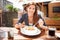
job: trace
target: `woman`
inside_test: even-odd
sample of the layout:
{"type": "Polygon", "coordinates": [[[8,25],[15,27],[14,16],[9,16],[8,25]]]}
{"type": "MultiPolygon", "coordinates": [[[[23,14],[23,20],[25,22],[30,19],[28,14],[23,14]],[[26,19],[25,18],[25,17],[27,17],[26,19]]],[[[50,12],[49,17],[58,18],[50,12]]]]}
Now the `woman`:
{"type": "MultiPolygon", "coordinates": [[[[39,26],[44,29],[47,28],[43,26],[45,25],[44,21],[41,16],[37,14],[37,9],[36,4],[32,3],[31,4],[30,3],[26,4],[24,8],[27,13],[24,14],[24,16],[23,14],[21,18],[15,26],[15,28],[20,29],[21,26],[22,28],[27,25],[27,26],[36,24],[37,23],[37,21],[39,26]],[[38,23],[38,20],[40,19],[40,21],[38,23]]],[[[36,26],[37,26],[37,25],[36,25],[36,26]]]]}

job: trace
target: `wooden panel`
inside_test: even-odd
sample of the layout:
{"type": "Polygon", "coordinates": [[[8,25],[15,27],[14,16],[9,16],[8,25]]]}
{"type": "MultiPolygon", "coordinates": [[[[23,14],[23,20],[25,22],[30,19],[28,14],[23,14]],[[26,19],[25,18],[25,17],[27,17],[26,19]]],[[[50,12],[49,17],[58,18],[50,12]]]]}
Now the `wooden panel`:
{"type": "Polygon", "coordinates": [[[56,16],[60,17],[60,13],[53,13],[53,7],[56,6],[60,6],[60,2],[55,2],[57,3],[49,3],[48,8],[49,8],[48,13],[49,11],[49,17],[52,17],[56,16]]]}
{"type": "Polygon", "coordinates": [[[60,28],[60,20],[58,20],[46,19],[45,22],[47,26],[55,26],[56,28],[60,28]]]}
{"type": "Polygon", "coordinates": [[[45,21],[47,25],[51,25],[54,26],[52,25],[56,26],[60,26],[60,20],[56,20],[49,19],[45,20],[45,21]]]}
{"type": "Polygon", "coordinates": [[[2,10],[0,8],[0,28],[2,24],[2,10]]]}
{"type": "Polygon", "coordinates": [[[0,19],[0,28],[1,26],[1,17],[0,19]]]}
{"type": "Polygon", "coordinates": [[[18,21],[18,19],[13,19],[13,26],[15,26],[15,25],[18,21]]]}

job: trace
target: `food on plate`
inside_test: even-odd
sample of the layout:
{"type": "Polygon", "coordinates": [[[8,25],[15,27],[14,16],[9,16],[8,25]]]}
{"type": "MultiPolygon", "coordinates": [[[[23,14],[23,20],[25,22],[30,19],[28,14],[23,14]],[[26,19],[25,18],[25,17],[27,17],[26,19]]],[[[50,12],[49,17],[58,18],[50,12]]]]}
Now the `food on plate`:
{"type": "Polygon", "coordinates": [[[24,35],[32,36],[40,34],[40,30],[36,27],[32,26],[24,26],[26,27],[22,28],[21,33],[26,34],[24,35]]]}
{"type": "Polygon", "coordinates": [[[33,26],[29,26],[25,29],[28,30],[34,30],[34,27],[33,26]]]}

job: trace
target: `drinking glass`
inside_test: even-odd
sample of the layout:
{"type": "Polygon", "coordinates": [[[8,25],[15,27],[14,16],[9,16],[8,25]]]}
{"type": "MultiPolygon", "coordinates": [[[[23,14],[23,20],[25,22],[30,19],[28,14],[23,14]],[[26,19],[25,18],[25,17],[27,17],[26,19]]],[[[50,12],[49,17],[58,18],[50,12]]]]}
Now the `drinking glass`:
{"type": "Polygon", "coordinates": [[[49,27],[48,29],[48,33],[49,37],[54,38],[55,36],[56,28],[54,27],[49,27]]]}

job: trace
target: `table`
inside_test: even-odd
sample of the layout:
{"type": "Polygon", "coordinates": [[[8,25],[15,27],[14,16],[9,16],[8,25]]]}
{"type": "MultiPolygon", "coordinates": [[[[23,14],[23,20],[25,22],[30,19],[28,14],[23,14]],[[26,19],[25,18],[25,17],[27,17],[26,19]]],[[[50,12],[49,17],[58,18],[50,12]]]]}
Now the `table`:
{"type": "Polygon", "coordinates": [[[13,36],[13,33],[15,31],[17,32],[18,30],[16,31],[16,29],[11,27],[0,27],[0,40],[13,40],[13,38],[11,37],[10,36],[13,36]],[[8,32],[10,32],[10,34],[8,32]],[[10,36],[9,36],[10,35],[10,36]]]}
{"type": "MultiPolygon", "coordinates": [[[[30,37],[20,34],[22,33],[18,34],[18,30],[14,28],[1,27],[0,28],[1,29],[5,31],[10,31],[11,29],[11,34],[13,32],[15,33],[10,35],[14,37],[12,37],[8,38],[8,34],[5,35],[7,35],[5,39],[0,37],[0,40],[2,39],[7,40],[56,40],[56,38],[49,38],[47,34],[48,31],[47,30],[45,34],[45,30],[42,30],[42,33],[40,35],[32,37],[30,37]]],[[[59,32],[60,34],[60,30],[58,31],[59,30],[55,31],[58,33],[59,32]]]]}
{"type": "MultiPolygon", "coordinates": [[[[58,40],[54,37],[52,38],[48,36],[48,32],[47,34],[48,31],[45,32],[45,30],[42,30],[42,33],[37,36],[31,37],[24,35],[20,34],[22,33],[19,34],[15,34],[14,36],[14,40],[58,40]]],[[[59,31],[60,33],[60,30],[59,31]]],[[[58,31],[57,30],[57,32],[58,32],[58,31]]]]}

